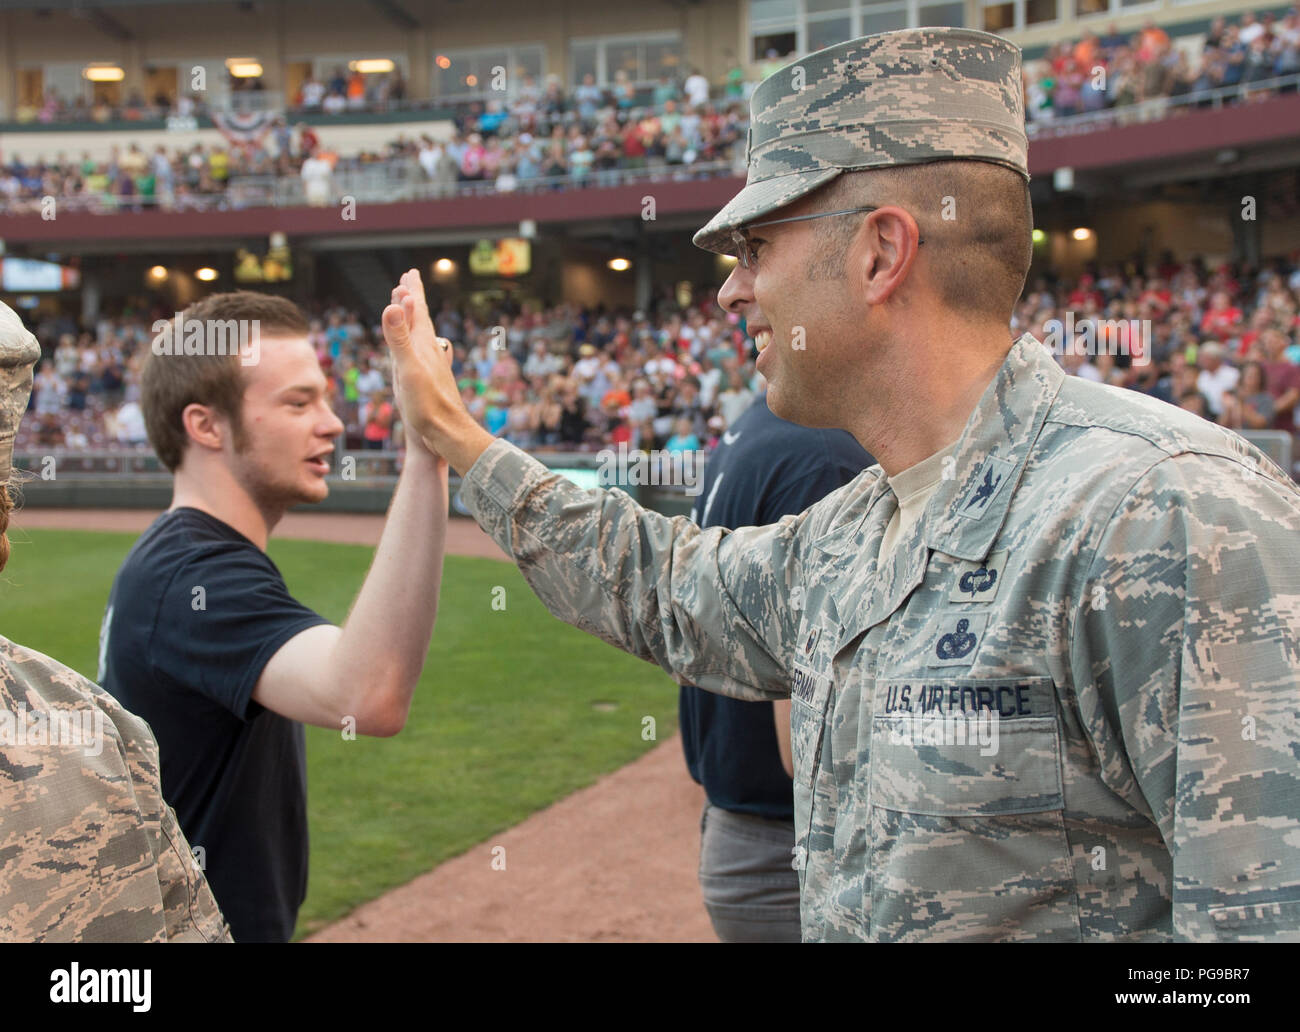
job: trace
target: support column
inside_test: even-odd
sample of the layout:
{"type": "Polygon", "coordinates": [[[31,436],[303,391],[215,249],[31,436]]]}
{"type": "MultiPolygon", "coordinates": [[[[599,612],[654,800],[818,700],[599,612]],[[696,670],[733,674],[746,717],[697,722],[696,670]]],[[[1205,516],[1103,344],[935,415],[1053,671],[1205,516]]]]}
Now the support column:
{"type": "Polygon", "coordinates": [[[636,225],[637,231],[635,253],[633,261],[635,272],[635,308],[643,312],[648,312],[653,299],[653,263],[650,243],[642,222],[638,221],[636,225]]]}

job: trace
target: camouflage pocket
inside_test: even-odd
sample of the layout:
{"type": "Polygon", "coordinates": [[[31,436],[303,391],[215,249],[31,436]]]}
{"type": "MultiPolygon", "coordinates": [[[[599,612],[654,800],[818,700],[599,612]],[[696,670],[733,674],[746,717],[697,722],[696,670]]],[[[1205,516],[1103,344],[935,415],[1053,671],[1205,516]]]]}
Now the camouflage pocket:
{"type": "Polygon", "coordinates": [[[911,711],[898,712],[904,681],[877,686],[878,711],[873,718],[869,777],[871,901],[869,919],[873,939],[957,938],[1077,938],[1079,926],[1070,853],[1064,829],[1061,736],[1054,716],[1050,716],[1051,679],[1025,681],[954,679],[910,684],[911,711]]]}
{"type": "Polygon", "coordinates": [[[903,812],[939,816],[970,816],[1063,809],[1062,761],[1053,685],[1049,678],[1008,679],[922,678],[883,680],[876,685],[870,756],[870,805],[903,812]]]}

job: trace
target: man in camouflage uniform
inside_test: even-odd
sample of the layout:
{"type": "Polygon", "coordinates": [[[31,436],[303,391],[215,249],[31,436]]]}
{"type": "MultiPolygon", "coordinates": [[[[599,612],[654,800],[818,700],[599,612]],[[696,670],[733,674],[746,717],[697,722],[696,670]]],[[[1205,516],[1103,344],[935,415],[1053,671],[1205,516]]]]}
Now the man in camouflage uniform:
{"type": "MultiPolygon", "coordinates": [[[[90,681],[46,656],[0,637],[0,941],[91,942],[162,941],[230,941],[229,932],[173,812],[161,796],[158,750],[148,726],[90,681]]],[[[0,491],[7,491],[16,428],[28,402],[39,345],[11,309],[0,303],[0,491]]],[[[0,505],[0,534],[7,526],[10,506],[7,495],[0,505]]],[[[0,538],[0,567],[7,556],[7,542],[0,538]]]]}
{"type": "Polygon", "coordinates": [[[1013,342],[1006,326],[1030,261],[1027,169],[1018,50],[974,30],[921,29],[865,37],[815,53],[764,81],[753,95],[748,184],[695,238],[697,245],[741,257],[718,299],[750,320],[774,413],[800,424],[848,428],[880,463],[803,513],[762,528],[706,530],[641,509],[619,491],[582,491],[472,423],[437,355],[417,273],[408,273],[384,319],[412,429],[465,474],[461,497],[555,615],[692,683],[740,699],[792,698],[796,831],[804,940],[1227,940],[1300,938],[1300,772],[1295,759],[1300,658],[1300,491],[1265,457],[1234,434],[1152,399],[1066,376],[1046,348],[1028,334],[1013,342]]]}

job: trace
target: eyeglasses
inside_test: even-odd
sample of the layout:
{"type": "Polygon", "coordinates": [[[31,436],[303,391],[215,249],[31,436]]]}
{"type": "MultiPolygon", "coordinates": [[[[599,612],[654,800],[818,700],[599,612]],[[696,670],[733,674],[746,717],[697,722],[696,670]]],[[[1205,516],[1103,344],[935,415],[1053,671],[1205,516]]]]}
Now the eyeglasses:
{"type": "MultiPolygon", "coordinates": [[[[811,214],[747,224],[743,229],[738,228],[731,231],[731,237],[739,261],[742,267],[748,269],[753,268],[757,260],[746,234],[749,230],[778,224],[810,220],[833,216],[861,213],[879,210],[879,206],[864,206],[856,208],[811,214]]],[[[918,244],[924,244],[924,239],[919,237],[918,244]]]]}

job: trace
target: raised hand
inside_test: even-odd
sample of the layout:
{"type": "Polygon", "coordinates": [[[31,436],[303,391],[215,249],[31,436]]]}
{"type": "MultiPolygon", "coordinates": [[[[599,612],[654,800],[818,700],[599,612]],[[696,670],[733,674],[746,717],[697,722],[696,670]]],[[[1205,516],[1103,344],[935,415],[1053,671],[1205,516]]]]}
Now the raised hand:
{"type": "Polygon", "coordinates": [[[444,457],[460,472],[465,472],[493,438],[475,422],[463,405],[451,369],[451,343],[437,337],[429,313],[422,282],[417,270],[410,270],[402,276],[392,295],[392,302],[383,312],[382,327],[392,358],[395,391],[408,433],[418,436],[429,450],[444,457]]]}

